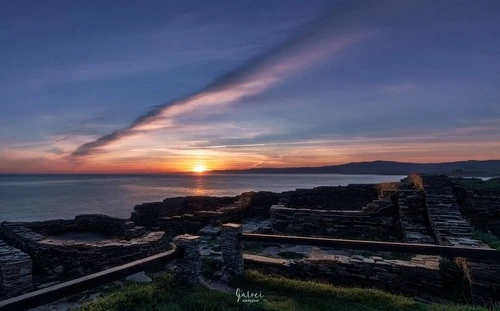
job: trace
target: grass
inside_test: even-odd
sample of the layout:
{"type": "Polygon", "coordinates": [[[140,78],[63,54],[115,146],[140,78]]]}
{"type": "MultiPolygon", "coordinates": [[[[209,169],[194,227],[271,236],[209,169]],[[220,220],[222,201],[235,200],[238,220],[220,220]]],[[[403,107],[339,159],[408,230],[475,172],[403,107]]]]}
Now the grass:
{"type": "Polygon", "coordinates": [[[376,187],[379,192],[382,191],[397,191],[399,188],[399,182],[387,182],[383,183],[379,183],[376,187]]]}
{"type": "Polygon", "coordinates": [[[479,231],[475,231],[473,235],[473,238],[481,241],[485,243],[491,247],[495,249],[500,250],[500,240],[497,236],[490,232],[479,231]]]}
{"type": "Polygon", "coordinates": [[[452,180],[458,184],[462,185],[466,187],[471,190],[478,195],[492,196],[499,197],[500,195],[500,178],[494,178],[484,181],[478,178],[455,178],[452,180]]]}
{"type": "Polygon", "coordinates": [[[411,174],[408,176],[408,180],[412,186],[416,188],[418,190],[422,191],[424,190],[422,176],[418,174],[411,174]]]}
{"type": "Polygon", "coordinates": [[[148,284],[127,284],[120,289],[108,293],[94,303],[87,304],[81,307],[79,311],[148,310],[177,311],[181,310],[212,311],[247,310],[263,310],[311,311],[334,310],[338,311],[349,310],[359,311],[395,310],[419,311],[432,310],[452,311],[459,310],[486,310],[486,309],[455,305],[425,305],[406,297],[389,294],[379,290],[354,288],[337,287],[330,285],[307,281],[300,281],[277,277],[270,277],[254,271],[247,271],[244,277],[233,282],[233,286],[240,288],[242,292],[261,292],[264,297],[257,303],[238,302],[235,293],[222,293],[199,286],[189,286],[175,281],[169,273],[148,284]]]}

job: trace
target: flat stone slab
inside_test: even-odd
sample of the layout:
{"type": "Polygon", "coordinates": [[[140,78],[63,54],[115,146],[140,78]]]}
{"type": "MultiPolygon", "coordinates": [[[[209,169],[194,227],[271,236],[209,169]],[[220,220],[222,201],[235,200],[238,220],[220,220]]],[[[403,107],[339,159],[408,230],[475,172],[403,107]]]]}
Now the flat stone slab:
{"type": "Polygon", "coordinates": [[[59,235],[48,236],[42,241],[49,240],[67,241],[90,242],[100,242],[115,241],[120,240],[116,237],[97,232],[66,232],[59,235]]]}
{"type": "Polygon", "coordinates": [[[268,263],[272,264],[283,265],[287,263],[289,261],[288,260],[272,258],[263,256],[248,254],[243,254],[243,256],[244,260],[248,260],[257,261],[263,263],[268,263]]]}
{"type": "Polygon", "coordinates": [[[140,283],[147,283],[152,282],[152,279],[148,276],[146,275],[144,271],[143,271],[127,276],[125,279],[125,280],[140,283]]]}

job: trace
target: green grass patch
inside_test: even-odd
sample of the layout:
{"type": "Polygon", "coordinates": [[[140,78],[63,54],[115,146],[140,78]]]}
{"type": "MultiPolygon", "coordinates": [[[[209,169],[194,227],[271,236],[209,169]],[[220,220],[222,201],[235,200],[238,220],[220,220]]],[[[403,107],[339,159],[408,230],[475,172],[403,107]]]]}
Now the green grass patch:
{"type": "Polygon", "coordinates": [[[473,238],[481,241],[485,243],[491,247],[495,249],[500,250],[500,240],[497,236],[490,232],[476,231],[475,231],[473,235],[473,238]]]}
{"type": "Polygon", "coordinates": [[[191,310],[208,311],[245,310],[259,310],[256,305],[238,303],[235,295],[213,291],[201,286],[191,286],[175,281],[172,275],[167,274],[149,284],[128,284],[117,290],[107,293],[95,302],[84,305],[76,310],[83,311],[142,311],[146,310],[171,311],[191,310]]]}
{"type": "Polygon", "coordinates": [[[397,310],[419,311],[432,310],[452,311],[461,310],[486,310],[486,309],[455,305],[425,305],[406,297],[389,294],[380,290],[356,288],[336,287],[331,285],[308,281],[300,281],[277,277],[270,277],[254,271],[247,271],[244,277],[233,282],[233,286],[240,288],[242,292],[261,292],[264,298],[256,303],[238,302],[235,293],[223,293],[207,289],[201,286],[189,286],[175,281],[169,273],[148,284],[127,284],[121,288],[107,293],[95,302],[82,306],[79,311],[138,310],[157,310],[170,311],[189,310],[204,311],[255,310],[317,311],[328,310],[344,311],[351,310],[358,311],[397,310]]]}
{"type": "Polygon", "coordinates": [[[500,178],[494,178],[484,181],[478,178],[454,178],[453,180],[456,184],[462,185],[471,190],[476,194],[479,195],[491,196],[500,197],[500,178]]]}

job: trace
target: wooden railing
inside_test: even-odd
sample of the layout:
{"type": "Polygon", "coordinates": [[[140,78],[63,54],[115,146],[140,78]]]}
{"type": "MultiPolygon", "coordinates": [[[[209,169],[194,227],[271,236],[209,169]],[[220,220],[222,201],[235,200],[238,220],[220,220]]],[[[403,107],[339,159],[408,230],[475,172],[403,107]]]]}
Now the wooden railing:
{"type": "Polygon", "coordinates": [[[458,257],[489,261],[500,262],[500,251],[492,249],[482,248],[472,248],[423,244],[398,243],[373,241],[351,240],[341,239],[319,238],[292,236],[243,233],[240,236],[241,240],[258,242],[316,246],[337,248],[346,249],[355,249],[373,251],[379,251],[399,253],[419,254],[424,255],[436,255],[446,257],[458,257]]]}
{"type": "Polygon", "coordinates": [[[158,265],[166,263],[172,260],[183,256],[183,252],[172,244],[172,250],[155,255],[132,262],[106,270],[79,278],[25,294],[5,300],[0,301],[0,311],[13,310],[18,311],[32,308],[52,302],[63,298],[113,281],[118,280],[130,275],[158,265]]]}

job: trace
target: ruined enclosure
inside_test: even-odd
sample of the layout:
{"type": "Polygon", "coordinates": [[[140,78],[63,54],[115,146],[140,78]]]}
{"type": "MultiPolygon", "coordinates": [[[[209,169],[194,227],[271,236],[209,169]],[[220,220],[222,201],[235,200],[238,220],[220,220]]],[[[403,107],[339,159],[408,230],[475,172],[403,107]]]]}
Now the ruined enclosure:
{"type": "MultiPolygon", "coordinates": [[[[443,258],[438,256],[399,254],[385,252],[322,248],[302,246],[286,247],[282,245],[258,245],[254,242],[246,242],[242,245],[238,234],[242,231],[246,232],[393,242],[484,248],[489,246],[474,238],[474,230],[498,231],[498,198],[480,196],[459,185],[446,176],[413,176],[405,181],[383,185],[351,185],[343,187],[321,187],[276,193],[268,192],[249,192],[233,197],[184,197],[168,198],[161,202],[146,203],[136,206],[130,219],[118,219],[102,215],[81,215],[71,220],[59,220],[25,223],[2,223],[1,228],[4,245],[0,245],[0,279],[4,293],[17,277],[15,292],[28,291],[39,276],[56,280],[77,276],[146,257],[168,249],[173,237],[184,234],[197,234],[201,238],[195,241],[203,260],[218,263],[213,266],[224,268],[209,275],[224,279],[249,267],[301,279],[323,280],[337,284],[372,287],[410,296],[425,296],[444,297],[460,295],[481,304],[500,300],[500,266],[492,262],[473,260],[443,258]],[[22,264],[15,266],[6,264],[6,248],[16,252],[22,264]],[[221,229],[222,223],[242,223],[243,227],[227,226],[221,229]],[[31,280],[31,266],[36,278],[31,280]]],[[[199,274],[185,268],[190,279],[199,280],[199,274]]],[[[184,267],[199,266],[198,256],[196,265],[186,262],[184,267]]]]}
{"type": "Polygon", "coordinates": [[[26,223],[2,223],[1,226],[3,238],[6,242],[19,249],[31,257],[35,274],[45,279],[68,278],[86,274],[155,254],[165,250],[169,248],[168,239],[164,232],[150,232],[143,227],[135,226],[133,222],[102,215],[81,215],[72,220],[55,220],[26,223]]]}

